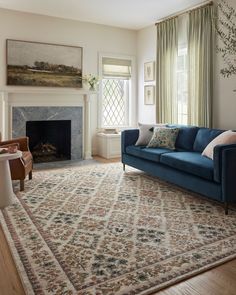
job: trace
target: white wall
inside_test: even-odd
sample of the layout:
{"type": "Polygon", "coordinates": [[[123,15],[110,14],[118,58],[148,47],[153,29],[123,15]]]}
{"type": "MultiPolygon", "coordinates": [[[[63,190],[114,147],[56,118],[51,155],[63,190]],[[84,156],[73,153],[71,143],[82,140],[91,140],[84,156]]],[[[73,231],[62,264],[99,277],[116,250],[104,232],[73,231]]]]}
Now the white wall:
{"type": "MultiPolygon", "coordinates": [[[[233,92],[234,89],[236,89],[236,75],[232,76],[228,78],[224,78],[220,73],[220,69],[224,68],[223,61],[220,54],[216,54],[214,67],[215,65],[214,89],[214,96],[213,115],[214,125],[216,128],[229,129],[236,129],[236,92],[233,92]]],[[[226,0],[230,5],[236,9],[236,0],[226,0]]]]}
{"type": "Polygon", "coordinates": [[[138,31],[137,40],[137,46],[138,54],[137,52],[138,60],[138,116],[138,121],[142,123],[151,123],[156,122],[156,110],[155,105],[144,105],[144,85],[155,84],[155,82],[144,83],[144,63],[147,62],[156,60],[156,29],[155,25],[154,25],[138,31]]]}
{"type": "MultiPolygon", "coordinates": [[[[94,74],[98,74],[98,53],[101,52],[136,56],[136,44],[137,32],[132,30],[121,29],[113,27],[63,19],[13,11],[2,9],[0,9],[0,90],[6,87],[6,39],[16,39],[20,40],[44,42],[59,44],[79,46],[83,47],[83,73],[86,74],[90,73],[94,74]]],[[[92,134],[95,134],[97,126],[97,100],[93,100],[91,105],[92,129],[92,134]]],[[[94,141],[93,148],[95,150],[96,146],[94,141]]]]}
{"type": "MultiPolygon", "coordinates": [[[[215,57],[214,62],[215,69],[214,78],[213,108],[213,127],[217,128],[228,129],[236,129],[236,92],[233,92],[233,89],[236,89],[236,75],[229,78],[224,78],[220,74],[220,69],[223,65],[221,55],[214,53],[215,57]]],[[[138,46],[138,89],[139,93],[138,100],[138,121],[147,123],[156,122],[155,110],[155,106],[148,106],[144,105],[143,89],[144,87],[143,70],[143,66],[144,62],[154,60],[156,59],[155,47],[156,45],[156,29],[155,25],[154,25],[138,31],[137,42],[138,46]]],[[[236,0],[227,0],[228,3],[236,9],[236,0]]]]}

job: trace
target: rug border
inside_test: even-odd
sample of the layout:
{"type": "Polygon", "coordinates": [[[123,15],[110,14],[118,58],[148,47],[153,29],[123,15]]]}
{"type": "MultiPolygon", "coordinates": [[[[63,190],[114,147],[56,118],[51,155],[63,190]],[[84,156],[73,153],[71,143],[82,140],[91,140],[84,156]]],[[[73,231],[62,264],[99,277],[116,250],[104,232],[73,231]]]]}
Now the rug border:
{"type": "MultiPolygon", "coordinates": [[[[11,253],[17,272],[21,281],[22,286],[26,294],[35,294],[29,279],[26,271],[23,265],[19,256],[10,232],[9,231],[5,219],[3,215],[2,210],[0,210],[0,217],[1,225],[11,253]]],[[[192,272],[173,279],[158,286],[151,287],[146,290],[140,292],[139,295],[150,295],[154,293],[169,287],[173,286],[178,283],[196,276],[210,270],[227,262],[231,261],[236,258],[236,253],[230,256],[223,258],[216,262],[210,264],[192,272]]]]}
{"type": "MultiPolygon", "coordinates": [[[[2,227],[12,257],[23,288],[26,294],[35,294],[31,283],[28,276],[25,268],[21,260],[13,240],[11,233],[8,228],[2,210],[0,210],[0,224],[2,227]]],[[[174,278],[157,286],[151,287],[138,293],[140,295],[150,295],[154,293],[164,289],[175,285],[176,284],[196,276],[210,270],[227,262],[231,261],[236,258],[236,253],[235,253],[216,261],[202,267],[189,273],[184,274],[178,277],[179,278],[174,278]]],[[[96,165],[97,167],[98,163],[91,163],[91,164],[86,165],[78,167],[75,166],[62,168],[46,169],[47,173],[48,172],[53,170],[54,172],[59,169],[74,169],[83,167],[87,167],[91,165],[96,165]]],[[[173,185],[176,188],[185,192],[194,194],[193,192],[183,189],[179,186],[173,185]]],[[[168,185],[172,185],[172,184],[168,182],[162,180],[158,178],[159,181],[163,182],[168,185]]],[[[35,173],[41,173],[45,170],[36,170],[35,173]]],[[[21,203],[18,196],[16,196],[17,202],[21,203]]],[[[115,163],[99,163],[107,165],[113,164],[115,163]]],[[[146,177],[154,177],[145,173],[146,177]]],[[[137,288],[133,290],[136,292],[137,288]]],[[[204,196],[200,195],[202,197],[205,199],[204,196]]],[[[198,198],[200,196],[196,194],[198,198]]],[[[216,200],[210,200],[213,202],[216,200]]],[[[234,207],[232,210],[235,211],[234,207]]]]}

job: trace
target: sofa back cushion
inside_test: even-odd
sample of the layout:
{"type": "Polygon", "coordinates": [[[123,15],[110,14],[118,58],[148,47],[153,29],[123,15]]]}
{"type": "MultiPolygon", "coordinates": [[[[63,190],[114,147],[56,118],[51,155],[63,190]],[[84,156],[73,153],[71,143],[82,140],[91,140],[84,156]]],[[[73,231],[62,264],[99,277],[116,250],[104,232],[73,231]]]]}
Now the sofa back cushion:
{"type": "Polygon", "coordinates": [[[204,128],[200,128],[197,133],[194,143],[193,148],[194,151],[202,153],[206,146],[215,138],[225,130],[214,129],[204,128]]]}
{"type": "Polygon", "coordinates": [[[189,127],[185,126],[187,127],[182,127],[179,129],[179,133],[177,138],[176,141],[176,148],[178,149],[189,150],[189,151],[193,150],[193,145],[196,137],[197,131],[198,133],[199,128],[194,126],[193,127],[189,127]]]}
{"type": "Polygon", "coordinates": [[[166,126],[173,128],[175,127],[179,128],[179,132],[177,137],[175,145],[177,150],[186,150],[190,151],[193,150],[193,146],[195,139],[197,133],[199,129],[200,128],[196,126],[186,125],[174,124],[170,124],[166,126]]]}

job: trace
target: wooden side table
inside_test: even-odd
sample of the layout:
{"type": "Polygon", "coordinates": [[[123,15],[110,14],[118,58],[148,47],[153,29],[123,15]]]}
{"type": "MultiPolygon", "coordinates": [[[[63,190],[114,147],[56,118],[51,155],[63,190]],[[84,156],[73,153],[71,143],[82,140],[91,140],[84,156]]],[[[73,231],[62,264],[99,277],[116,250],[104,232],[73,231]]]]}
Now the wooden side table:
{"type": "Polygon", "coordinates": [[[10,171],[9,160],[11,160],[19,158],[23,155],[21,151],[17,151],[16,153],[12,154],[8,153],[2,154],[0,154],[0,208],[3,208],[13,203],[15,195],[13,191],[10,171]]]}

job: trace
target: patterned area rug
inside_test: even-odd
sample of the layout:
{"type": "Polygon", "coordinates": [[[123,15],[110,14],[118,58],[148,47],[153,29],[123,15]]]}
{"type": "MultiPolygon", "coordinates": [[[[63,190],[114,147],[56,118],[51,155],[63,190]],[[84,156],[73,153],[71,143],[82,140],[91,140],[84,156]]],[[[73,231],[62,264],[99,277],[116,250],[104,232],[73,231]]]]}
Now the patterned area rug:
{"type": "Polygon", "coordinates": [[[137,170],[127,167],[127,172],[123,173],[121,164],[101,164],[43,172],[35,172],[33,181],[27,181],[25,192],[18,194],[18,201],[0,213],[0,219],[26,290],[30,294],[81,294],[85,295],[100,294],[148,294],[236,257],[236,211],[231,210],[229,215],[225,217],[223,207],[215,202],[210,201],[149,176],[137,170]]]}

